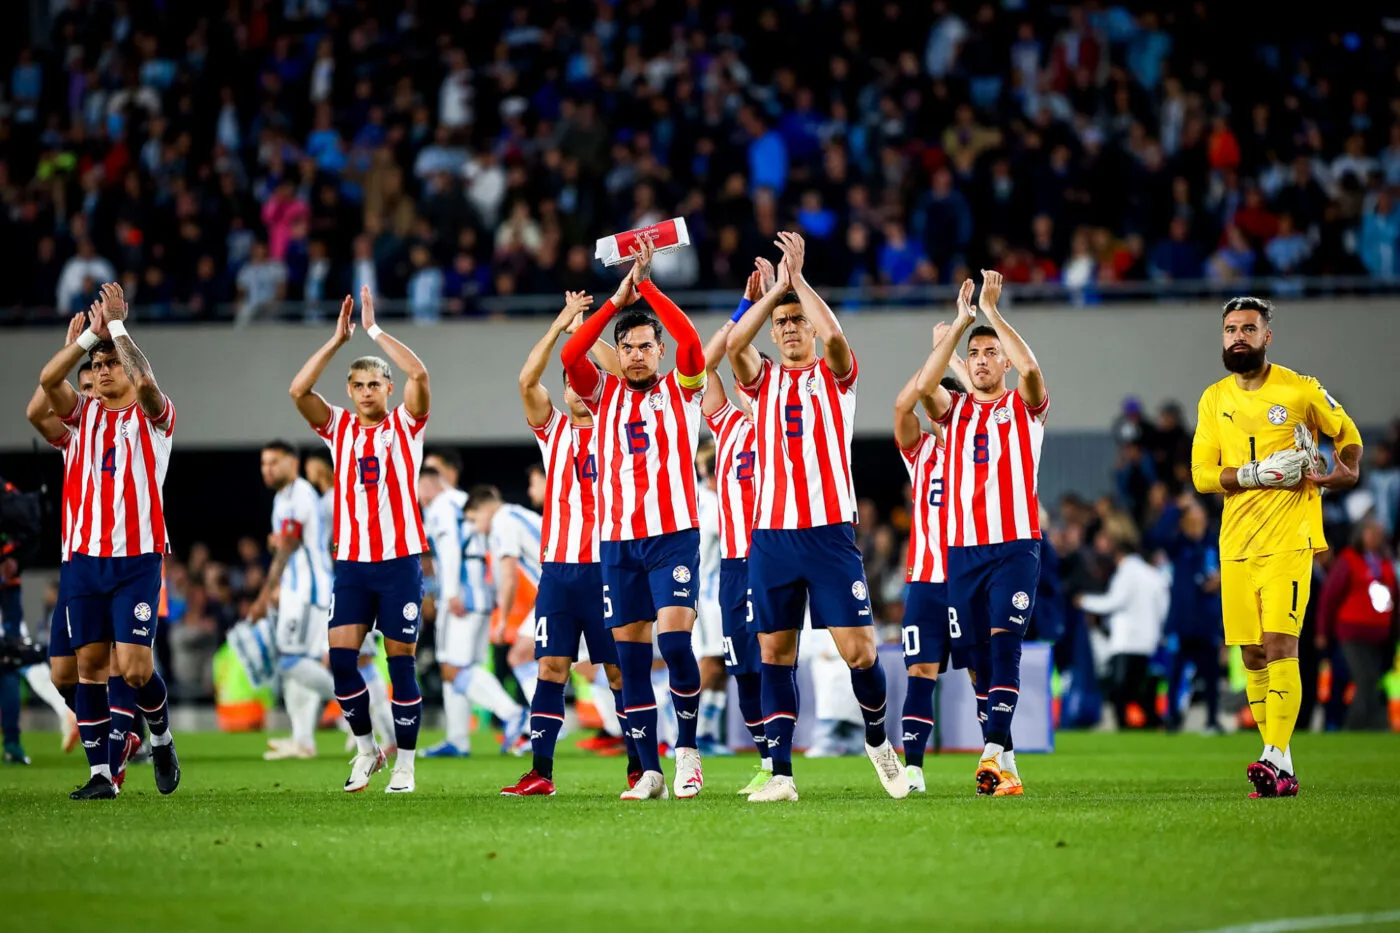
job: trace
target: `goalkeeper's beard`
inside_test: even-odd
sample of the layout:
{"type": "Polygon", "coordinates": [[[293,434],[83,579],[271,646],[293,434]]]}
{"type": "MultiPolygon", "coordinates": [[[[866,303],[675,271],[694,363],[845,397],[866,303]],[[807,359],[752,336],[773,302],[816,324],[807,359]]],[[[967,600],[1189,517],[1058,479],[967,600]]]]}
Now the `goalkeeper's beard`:
{"type": "Polygon", "coordinates": [[[1266,361],[1267,347],[1262,347],[1257,349],[1246,347],[1242,349],[1236,349],[1239,345],[1222,349],[1222,362],[1227,371],[1238,374],[1245,374],[1255,372],[1262,369],[1266,361]]]}

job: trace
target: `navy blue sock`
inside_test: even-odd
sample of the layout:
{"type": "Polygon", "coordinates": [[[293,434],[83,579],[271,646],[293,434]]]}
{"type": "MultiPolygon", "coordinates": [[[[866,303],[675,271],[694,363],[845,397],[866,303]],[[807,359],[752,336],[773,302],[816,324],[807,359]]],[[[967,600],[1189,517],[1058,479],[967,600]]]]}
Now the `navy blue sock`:
{"type": "Polygon", "coordinates": [[[762,674],[740,674],[735,677],[740,710],[755,747],[762,758],[769,758],[769,751],[764,729],[762,702],[762,674]]]}
{"type": "Polygon", "coordinates": [[[991,681],[991,660],[990,647],[984,644],[978,644],[973,647],[968,671],[975,695],[977,716],[984,743],[988,741],[987,737],[988,719],[988,691],[991,681]]]}
{"type": "Polygon", "coordinates": [[[552,682],[541,679],[537,682],[531,705],[530,734],[533,751],[533,768],[542,777],[552,780],[552,768],[557,738],[564,722],[565,702],[564,698],[565,684],[552,682]]]}
{"type": "Polygon", "coordinates": [[[651,643],[617,641],[617,647],[622,679],[623,710],[627,718],[628,730],[634,741],[640,765],[644,771],[661,771],[657,731],[658,716],[655,695],[652,689],[651,678],[653,655],[651,643]]]}
{"type": "Polygon", "coordinates": [[[125,760],[126,748],[126,735],[130,731],[134,718],[136,707],[135,689],[122,678],[113,676],[108,679],[108,700],[110,715],[107,756],[112,776],[116,776],[125,760]]]}
{"type": "Polygon", "coordinates": [[[59,687],[56,688],[64,700],[69,710],[76,714],[76,707],[77,685],[69,685],[71,686],[59,687]]]}
{"type": "Polygon", "coordinates": [[[850,673],[852,686],[861,709],[866,731],[866,744],[873,747],[878,747],[887,741],[885,726],[887,694],[885,674],[878,658],[870,667],[862,670],[852,668],[850,673]]]}
{"type": "Polygon", "coordinates": [[[415,751],[421,724],[423,706],[421,692],[416,674],[416,661],[413,655],[388,656],[387,663],[393,694],[391,703],[394,721],[396,746],[402,751],[415,751]]]}
{"type": "Polygon", "coordinates": [[[701,686],[699,667],[692,646],[691,633],[683,631],[659,633],[657,641],[660,653],[668,669],[670,690],[677,718],[677,747],[694,749],[697,745],[697,733],[701,686]]]}
{"type": "Polygon", "coordinates": [[[922,767],[928,742],[934,728],[933,701],[936,680],[929,678],[912,676],[908,679],[903,714],[903,743],[907,765],[922,767]]]}
{"type": "Polygon", "coordinates": [[[106,770],[108,766],[107,736],[111,722],[107,684],[79,683],[76,687],[75,705],[80,736],[89,765],[95,771],[100,768],[106,770]]]}
{"type": "Polygon", "coordinates": [[[991,636],[991,684],[988,690],[988,720],[986,739],[987,743],[1010,747],[1012,721],[1019,696],[1019,683],[1022,637],[1014,632],[1004,632],[991,636]]]}
{"type": "Polygon", "coordinates": [[[0,731],[3,735],[3,741],[8,744],[19,742],[20,736],[19,719],[22,701],[20,683],[20,674],[17,670],[0,673],[0,731]]]}
{"type": "Polygon", "coordinates": [[[358,666],[359,653],[358,649],[333,647],[329,649],[330,664],[337,701],[347,722],[356,736],[370,736],[374,732],[370,716],[368,689],[358,666]]]}
{"type": "Polygon", "coordinates": [[[792,776],[792,741],[798,710],[795,674],[796,666],[763,663],[761,667],[761,707],[765,739],[773,765],[773,774],[792,776]]]}
{"type": "Polygon", "coordinates": [[[621,689],[613,689],[612,693],[614,698],[616,713],[621,729],[625,744],[629,772],[641,770],[640,762],[635,741],[632,737],[628,725],[628,719],[623,698],[623,693],[621,689]]]}
{"type": "Polygon", "coordinates": [[[165,684],[159,673],[154,672],[148,682],[135,691],[136,707],[145,720],[151,736],[156,737],[163,736],[169,729],[168,700],[168,692],[165,684]]]}

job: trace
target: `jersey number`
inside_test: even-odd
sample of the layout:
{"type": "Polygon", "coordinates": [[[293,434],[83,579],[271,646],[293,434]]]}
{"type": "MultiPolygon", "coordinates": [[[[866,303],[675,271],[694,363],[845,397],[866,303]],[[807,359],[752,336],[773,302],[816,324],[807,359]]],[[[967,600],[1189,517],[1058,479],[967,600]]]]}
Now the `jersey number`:
{"type": "Polygon", "coordinates": [[[603,589],[604,619],[613,617],[613,604],[609,594],[610,587],[604,584],[603,589]]]}
{"type": "Polygon", "coordinates": [[[786,426],[785,435],[790,438],[799,438],[803,436],[804,426],[802,414],[802,406],[798,404],[792,404],[784,407],[786,426]]]}
{"type": "Polygon", "coordinates": [[[590,454],[585,457],[576,458],[576,472],[577,476],[580,481],[589,481],[596,480],[598,474],[595,455],[590,454]]]}
{"type": "Polygon", "coordinates": [[[755,453],[751,451],[740,451],[736,457],[735,480],[743,482],[751,481],[754,476],[755,453]]]}
{"type": "Polygon", "coordinates": [[[738,662],[734,650],[732,638],[727,636],[722,639],[725,666],[730,667],[738,667],[738,662]]]}
{"type": "Polygon", "coordinates": [[[646,432],[646,421],[638,420],[625,423],[628,442],[628,452],[632,454],[641,454],[647,452],[651,445],[651,441],[646,432]]]}
{"type": "Polygon", "coordinates": [[[950,636],[954,639],[958,639],[962,637],[962,632],[958,620],[957,610],[950,606],[948,611],[949,619],[949,630],[950,636]]]}
{"type": "Polygon", "coordinates": [[[366,486],[377,485],[380,479],[380,464],[378,456],[368,456],[359,458],[358,463],[361,483],[366,486]]]}
{"type": "Polygon", "coordinates": [[[929,497],[928,501],[930,506],[934,508],[942,508],[944,504],[944,496],[945,482],[942,477],[936,477],[931,480],[929,497]]]}
{"type": "Polygon", "coordinates": [[[989,451],[989,434],[976,434],[973,439],[974,441],[973,462],[976,464],[984,464],[988,463],[990,458],[989,451]]]}
{"type": "Polygon", "coordinates": [[[534,641],[541,649],[548,649],[547,617],[541,616],[536,619],[536,627],[534,635],[534,641]]]}
{"type": "Polygon", "coordinates": [[[903,652],[905,658],[916,656],[921,652],[921,646],[919,632],[918,628],[913,625],[909,625],[902,628],[903,652]]]}
{"type": "Polygon", "coordinates": [[[115,447],[109,447],[105,452],[102,459],[101,471],[108,474],[109,479],[114,479],[116,471],[116,451],[115,447]]]}

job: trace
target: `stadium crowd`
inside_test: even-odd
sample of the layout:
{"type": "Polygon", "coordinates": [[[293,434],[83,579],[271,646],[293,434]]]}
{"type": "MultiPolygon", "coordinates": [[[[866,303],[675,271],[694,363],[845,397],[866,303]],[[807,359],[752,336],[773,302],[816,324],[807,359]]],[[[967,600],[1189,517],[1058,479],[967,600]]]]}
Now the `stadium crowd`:
{"type": "Polygon", "coordinates": [[[688,0],[236,0],[222,5],[160,3],[154,0],[73,0],[58,14],[46,46],[20,48],[0,64],[0,249],[15,259],[8,316],[32,307],[67,315],[85,304],[96,282],[119,279],[140,315],[205,318],[235,303],[249,315],[282,298],[317,303],[369,285],[420,319],[482,313],[481,298],[597,288],[593,238],[672,216],[685,216],[696,247],[657,259],[656,280],[671,288],[740,288],[749,260],[777,229],[800,229],[829,284],[855,286],[958,282],[966,269],[997,266],[1011,283],[1057,282],[1090,295],[1098,283],[1207,279],[1221,285],[1255,276],[1396,275],[1400,214],[1400,66],[1381,22],[1323,29],[1303,15],[1260,22],[1251,15],[1220,2],[1133,14],[1127,6],[794,1],[731,6],[688,0]],[[1241,47],[1231,17],[1250,15],[1251,46],[1241,47]]]}

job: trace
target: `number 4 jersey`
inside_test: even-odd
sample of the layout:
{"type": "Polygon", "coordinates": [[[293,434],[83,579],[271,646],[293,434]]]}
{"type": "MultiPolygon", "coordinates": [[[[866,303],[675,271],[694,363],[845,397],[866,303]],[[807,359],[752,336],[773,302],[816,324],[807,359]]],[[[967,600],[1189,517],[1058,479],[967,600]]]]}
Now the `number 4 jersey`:
{"type": "Polygon", "coordinates": [[[417,481],[423,457],[424,431],[429,415],[415,419],[401,403],[376,425],[363,426],[356,415],[342,408],[330,406],[330,418],[317,431],[330,449],[336,477],[331,553],[334,559],[358,562],[379,562],[422,553],[427,546],[416,494],[417,481]]]}
{"type": "Polygon", "coordinates": [[[980,401],[965,393],[952,393],[950,406],[941,423],[945,429],[947,466],[945,472],[947,544],[954,547],[980,546],[1025,539],[1039,539],[1038,469],[1049,402],[1048,396],[1037,409],[1030,408],[1014,388],[989,401],[980,401]]]}

